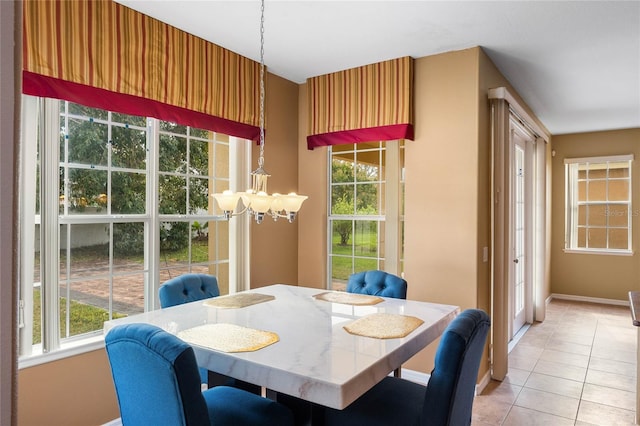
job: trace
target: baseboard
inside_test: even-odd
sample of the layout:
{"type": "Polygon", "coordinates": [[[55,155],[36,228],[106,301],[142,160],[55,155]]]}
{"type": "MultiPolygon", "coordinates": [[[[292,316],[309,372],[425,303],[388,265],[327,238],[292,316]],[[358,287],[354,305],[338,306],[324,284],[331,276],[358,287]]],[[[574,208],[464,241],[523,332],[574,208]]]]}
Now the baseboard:
{"type": "Polygon", "coordinates": [[[401,373],[401,378],[418,383],[426,386],[430,378],[430,374],[425,373],[408,369],[402,368],[401,373]]]}
{"type": "Polygon", "coordinates": [[[489,369],[483,376],[480,381],[476,386],[476,392],[475,394],[476,396],[482,393],[487,385],[490,383],[491,379],[491,374],[489,369]]]}
{"type": "MultiPolygon", "coordinates": [[[[412,370],[408,370],[403,368],[401,374],[403,379],[415,382],[426,386],[430,378],[430,374],[420,372],[412,370]]],[[[476,386],[475,395],[481,394],[485,387],[490,383],[491,379],[490,371],[487,371],[476,386]]]]}
{"type": "Polygon", "coordinates": [[[602,304],[622,306],[629,306],[629,300],[623,300],[600,298],[581,296],[551,293],[549,300],[554,299],[575,301],[602,304]]]}

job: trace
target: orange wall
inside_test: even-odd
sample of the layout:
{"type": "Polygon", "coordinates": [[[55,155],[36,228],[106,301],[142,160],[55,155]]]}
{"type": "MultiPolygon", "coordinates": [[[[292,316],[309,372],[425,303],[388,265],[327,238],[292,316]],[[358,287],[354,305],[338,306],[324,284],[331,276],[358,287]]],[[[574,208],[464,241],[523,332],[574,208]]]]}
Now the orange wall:
{"type": "Polygon", "coordinates": [[[555,178],[552,187],[552,206],[551,293],[628,301],[628,291],[640,290],[640,232],[640,128],[623,130],[596,132],[553,136],[555,155],[552,159],[553,174],[555,178]],[[618,154],[633,154],[632,171],[632,212],[631,216],[632,236],[634,254],[630,256],[620,256],[567,253],[563,252],[565,229],[564,218],[565,198],[564,159],[594,156],[620,155],[618,154]]]}
{"type": "Polygon", "coordinates": [[[18,426],[74,426],[99,425],[119,417],[119,411],[105,349],[102,349],[36,366],[20,369],[18,377],[18,426]]]}

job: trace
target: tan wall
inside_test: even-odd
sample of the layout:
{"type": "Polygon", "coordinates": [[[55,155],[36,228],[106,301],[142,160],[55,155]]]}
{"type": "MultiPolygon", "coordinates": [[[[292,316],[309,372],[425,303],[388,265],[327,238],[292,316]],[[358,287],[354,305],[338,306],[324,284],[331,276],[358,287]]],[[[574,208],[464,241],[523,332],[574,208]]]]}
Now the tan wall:
{"type": "Polygon", "coordinates": [[[18,426],[74,426],[99,425],[119,417],[119,411],[105,349],[102,349],[20,370],[18,376],[18,426]]]}
{"type": "MultiPolygon", "coordinates": [[[[298,125],[298,85],[274,75],[268,73],[266,86],[265,161],[264,167],[270,175],[268,189],[270,193],[304,192],[298,189],[298,153],[297,149],[298,125]]],[[[258,225],[251,221],[251,289],[277,283],[298,284],[297,246],[299,221],[289,224],[287,220],[282,218],[275,222],[270,218],[265,218],[262,224],[258,225]]],[[[251,169],[256,169],[259,152],[258,146],[254,145],[252,154],[253,162],[251,169]]],[[[303,204],[301,217],[309,210],[307,205],[303,204]]]]}
{"type": "Polygon", "coordinates": [[[317,148],[313,150],[308,150],[306,140],[308,119],[307,84],[301,84],[299,90],[298,124],[299,122],[298,155],[299,186],[301,192],[310,196],[303,207],[299,220],[298,261],[298,275],[300,285],[318,288],[326,288],[327,278],[327,269],[326,265],[327,253],[327,203],[328,199],[327,186],[328,156],[326,148],[317,148]]]}
{"type": "MultiPolygon", "coordinates": [[[[405,277],[409,283],[408,298],[418,300],[458,305],[463,309],[477,306],[478,229],[478,52],[476,48],[417,59],[415,63],[415,140],[406,142],[405,151],[405,277]]],[[[406,368],[429,373],[433,366],[433,359],[437,345],[432,344],[407,363],[406,368]]]]}
{"type": "Polygon", "coordinates": [[[640,256],[638,252],[640,242],[640,129],[627,129],[629,130],[608,131],[554,136],[553,143],[555,155],[552,159],[552,169],[554,178],[552,186],[552,237],[551,260],[551,293],[628,301],[628,291],[640,289],[640,256]],[[597,255],[570,253],[564,253],[564,239],[565,231],[564,216],[565,200],[564,158],[615,155],[620,154],[634,154],[634,160],[632,164],[632,207],[631,218],[634,255],[630,256],[597,255]]]}

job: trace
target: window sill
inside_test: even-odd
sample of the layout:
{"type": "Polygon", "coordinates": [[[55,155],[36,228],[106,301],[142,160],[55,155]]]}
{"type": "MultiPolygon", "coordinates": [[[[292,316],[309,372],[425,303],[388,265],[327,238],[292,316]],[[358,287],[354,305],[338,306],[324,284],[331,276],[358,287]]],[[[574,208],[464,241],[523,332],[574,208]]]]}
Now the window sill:
{"type": "Polygon", "coordinates": [[[563,249],[564,253],[577,254],[588,254],[603,255],[626,256],[633,256],[634,254],[633,250],[608,250],[586,249],[563,249]]]}
{"type": "Polygon", "coordinates": [[[66,358],[72,356],[78,355],[104,348],[104,337],[101,333],[100,334],[70,342],[63,343],[59,349],[48,353],[36,353],[20,357],[18,361],[18,369],[27,368],[66,358]]]}

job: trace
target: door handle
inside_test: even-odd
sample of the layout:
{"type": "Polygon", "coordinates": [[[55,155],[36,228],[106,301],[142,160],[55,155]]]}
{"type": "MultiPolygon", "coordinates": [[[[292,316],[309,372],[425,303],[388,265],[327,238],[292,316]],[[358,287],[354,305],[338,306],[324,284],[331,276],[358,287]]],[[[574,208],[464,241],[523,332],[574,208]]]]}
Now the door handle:
{"type": "Polygon", "coordinates": [[[517,264],[519,263],[519,260],[518,259],[514,259],[513,262],[517,264]]]}

